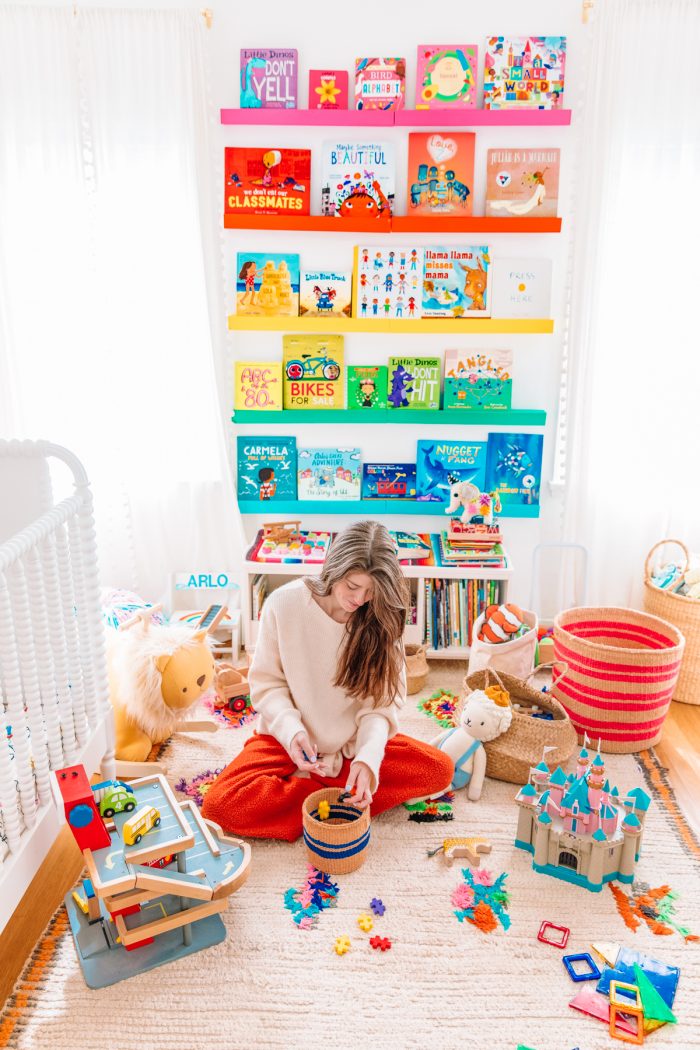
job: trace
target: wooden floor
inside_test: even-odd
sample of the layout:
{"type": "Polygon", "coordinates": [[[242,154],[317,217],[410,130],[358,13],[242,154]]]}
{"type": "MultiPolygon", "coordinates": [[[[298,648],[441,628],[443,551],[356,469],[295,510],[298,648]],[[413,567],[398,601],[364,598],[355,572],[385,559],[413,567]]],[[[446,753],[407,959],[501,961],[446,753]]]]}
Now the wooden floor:
{"type": "MultiPolygon", "coordinates": [[[[58,839],[10,922],[0,937],[0,1004],[4,1003],[48,922],[63,897],[79,877],[82,867],[82,856],[67,827],[63,826],[58,839]]],[[[696,835],[700,838],[700,706],[672,704],[665,726],[663,741],[655,750],[662,765],[668,769],[670,781],[682,810],[696,835]]]]}

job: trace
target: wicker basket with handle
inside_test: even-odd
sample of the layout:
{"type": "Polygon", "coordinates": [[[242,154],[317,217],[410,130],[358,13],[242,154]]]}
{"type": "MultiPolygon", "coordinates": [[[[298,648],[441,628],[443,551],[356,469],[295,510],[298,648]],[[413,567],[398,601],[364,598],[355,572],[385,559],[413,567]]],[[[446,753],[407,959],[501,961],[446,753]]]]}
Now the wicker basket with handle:
{"type": "Polygon", "coordinates": [[[644,586],[644,607],[645,611],[672,624],[681,631],[685,639],[685,647],[677,683],[673,695],[674,700],[684,703],[700,705],[700,600],[659,588],[652,583],[653,557],[657,550],[667,544],[675,544],[682,550],[684,558],[683,573],[687,570],[690,558],[687,548],[682,541],[674,539],[665,539],[653,546],[648,555],[645,563],[644,586]]]}
{"type": "MultiPolygon", "coordinates": [[[[484,743],[487,760],[486,775],[494,779],[521,784],[528,782],[531,767],[544,760],[550,770],[566,762],[572,755],[576,746],[576,733],[566,712],[554,697],[530,684],[532,674],[526,681],[503,672],[495,672],[491,667],[468,675],[464,680],[465,689],[469,692],[475,689],[484,689],[495,681],[510,694],[511,703],[517,703],[522,710],[514,708],[512,721],[508,730],[494,740],[484,743]],[[542,712],[553,715],[551,719],[538,718],[523,711],[538,706],[542,712]],[[552,749],[543,754],[545,746],[552,749]]],[[[565,669],[554,675],[553,684],[558,681],[567,673],[565,669]]]]}
{"type": "Polygon", "coordinates": [[[315,792],[307,797],[302,807],[303,835],[309,861],[319,870],[328,874],[343,874],[351,872],[360,867],[365,860],[370,837],[370,809],[360,810],[339,798],[344,793],[341,789],[328,787],[315,792]],[[321,801],[329,803],[330,810],[328,818],[320,819],[319,806],[321,801]]]}
{"type": "Polygon", "coordinates": [[[405,646],[405,651],[407,686],[407,694],[413,695],[422,689],[427,679],[429,672],[425,646],[408,642],[405,646]]]}

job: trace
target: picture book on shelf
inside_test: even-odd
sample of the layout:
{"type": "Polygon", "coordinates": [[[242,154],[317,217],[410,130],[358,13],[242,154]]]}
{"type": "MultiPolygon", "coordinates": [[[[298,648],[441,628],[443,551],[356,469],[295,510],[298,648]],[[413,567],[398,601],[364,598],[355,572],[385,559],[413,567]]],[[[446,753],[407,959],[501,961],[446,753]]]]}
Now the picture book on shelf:
{"type": "Polygon", "coordinates": [[[485,246],[464,246],[460,247],[428,246],[424,248],[424,259],[421,312],[423,317],[440,317],[455,318],[476,315],[483,317],[491,317],[491,298],[490,294],[491,272],[489,248],[485,246]]]}
{"type": "Polygon", "coordinates": [[[551,259],[535,258],[493,260],[493,277],[492,300],[494,316],[503,318],[549,318],[551,307],[551,291],[552,263],[551,259]]]}
{"type": "Polygon", "coordinates": [[[566,49],[566,38],[562,36],[533,36],[515,37],[494,36],[487,39],[485,56],[483,109],[533,108],[542,109],[554,109],[563,107],[566,49]]]}
{"type": "Polygon", "coordinates": [[[426,440],[422,439],[417,442],[417,500],[449,503],[451,485],[457,481],[470,481],[483,491],[486,472],[487,441],[426,440]]]}
{"type": "Polygon", "coordinates": [[[234,392],[234,410],[257,410],[264,411],[281,410],[283,406],[282,364],[279,362],[235,361],[234,392]]]}
{"type": "Polygon", "coordinates": [[[385,410],[387,406],[387,367],[380,365],[356,365],[347,367],[347,409],[378,410],[385,410]]]}
{"type": "Polygon", "coordinates": [[[298,449],[297,462],[297,487],[299,500],[359,500],[361,492],[361,449],[352,447],[309,447],[298,449]]]}
{"type": "Polygon", "coordinates": [[[335,216],[341,219],[387,219],[392,214],[395,191],[395,154],[393,142],[332,142],[328,141],[322,145],[322,169],[321,214],[335,216]]]}
{"type": "Polygon", "coordinates": [[[512,350],[495,350],[482,351],[460,350],[446,350],[444,362],[444,386],[443,409],[463,408],[468,409],[510,409],[512,397],[512,350]]]}
{"type": "Polygon", "coordinates": [[[477,107],[477,86],[478,46],[470,44],[449,44],[433,45],[421,44],[417,50],[416,98],[415,110],[436,109],[473,108],[477,107]]]}
{"type": "Polygon", "coordinates": [[[499,433],[489,434],[485,482],[485,491],[497,491],[504,510],[509,505],[539,505],[543,444],[543,435],[530,433],[499,433]]]}
{"type": "Polygon", "coordinates": [[[404,58],[358,58],[355,62],[355,101],[356,109],[378,109],[382,110],[402,108],[404,104],[406,63],[404,58]]]}
{"type": "Polygon", "coordinates": [[[275,316],[299,316],[299,255],[293,254],[254,252],[238,252],[237,257],[237,314],[275,316]]]}
{"type": "Polygon", "coordinates": [[[489,216],[508,216],[557,217],[560,156],[560,150],[556,148],[548,149],[487,149],[487,168],[485,214],[489,216]]]}
{"type": "Polygon", "coordinates": [[[345,407],[344,341],[342,334],[323,335],[295,334],[283,336],[283,401],[285,409],[341,409],[345,407]]]}
{"type": "Polygon", "coordinates": [[[425,561],[430,558],[432,551],[429,535],[392,530],[390,533],[396,545],[399,561],[425,561]]]}
{"type": "Polygon", "coordinates": [[[240,108],[264,108],[297,109],[297,87],[298,55],[296,49],[240,49],[240,69],[241,79],[240,108]]]}
{"type": "Polygon", "coordinates": [[[246,560],[267,563],[288,563],[319,564],[324,562],[332,537],[331,533],[300,530],[285,540],[277,540],[271,537],[265,537],[261,528],[246,560]]]}
{"type": "Polygon", "coordinates": [[[348,110],[348,74],[347,70],[324,69],[324,70],[309,70],[309,94],[308,109],[348,110]]]}
{"type": "Polygon", "coordinates": [[[311,151],[303,149],[279,149],[236,147],[225,147],[225,215],[282,214],[310,215],[310,189],[311,151]]]}
{"type": "Polygon", "coordinates": [[[421,316],[421,284],[423,277],[423,247],[410,247],[362,246],[355,249],[355,270],[353,282],[354,307],[353,316],[363,318],[392,319],[417,318],[421,316]]]}
{"type": "Polygon", "coordinates": [[[416,500],[416,463],[364,463],[362,469],[362,499],[405,499],[416,500]]]}
{"type": "Polygon", "coordinates": [[[390,357],[388,364],[388,389],[387,400],[389,409],[414,409],[437,410],[440,406],[440,392],[441,360],[436,357],[390,357]]]}
{"type": "Polygon", "coordinates": [[[474,175],[474,156],[475,134],[471,132],[410,132],[409,137],[407,197],[409,213],[444,216],[466,216],[472,214],[474,175]]]}
{"type": "Polygon", "coordinates": [[[237,436],[237,494],[239,502],[244,501],[272,502],[295,499],[297,494],[296,475],[297,468],[296,441],[295,437],[263,436],[237,436]]]}
{"type": "Polygon", "coordinates": [[[300,316],[339,318],[347,318],[351,316],[352,302],[352,272],[317,271],[301,271],[300,280],[300,316]]]}

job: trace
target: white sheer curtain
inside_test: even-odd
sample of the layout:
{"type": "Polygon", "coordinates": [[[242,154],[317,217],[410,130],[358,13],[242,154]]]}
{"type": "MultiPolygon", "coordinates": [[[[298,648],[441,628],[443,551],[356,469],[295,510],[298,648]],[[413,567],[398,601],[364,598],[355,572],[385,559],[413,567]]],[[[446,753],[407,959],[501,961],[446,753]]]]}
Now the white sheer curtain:
{"type": "Polygon", "coordinates": [[[223,375],[224,310],[209,134],[211,115],[207,94],[206,28],[198,12],[0,8],[0,215],[1,431],[4,436],[42,436],[70,447],[84,462],[94,486],[103,580],[158,598],[167,586],[167,572],[192,567],[230,569],[241,548],[225,445],[223,375]]]}
{"type": "Polygon", "coordinates": [[[577,198],[577,223],[571,310],[570,381],[566,427],[566,465],[565,540],[586,544],[591,554],[590,601],[639,605],[644,556],[653,543],[664,536],[678,536],[700,550],[700,341],[697,322],[699,221],[697,182],[700,169],[700,126],[695,79],[700,36],[699,0],[605,0],[597,5],[581,132],[584,145],[577,198]]]}

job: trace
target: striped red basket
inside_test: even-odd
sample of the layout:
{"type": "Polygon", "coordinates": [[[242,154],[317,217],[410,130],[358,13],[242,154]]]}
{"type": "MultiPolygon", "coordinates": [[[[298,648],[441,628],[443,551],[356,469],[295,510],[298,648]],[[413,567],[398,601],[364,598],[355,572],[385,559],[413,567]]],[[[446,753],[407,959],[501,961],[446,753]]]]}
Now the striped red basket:
{"type": "Polygon", "coordinates": [[[555,684],[552,691],[568,713],[581,740],[585,732],[594,741],[601,740],[601,751],[620,753],[636,752],[653,746],[661,740],[664,722],[678,677],[685,642],[682,634],[673,625],[655,616],[625,608],[578,607],[564,611],[556,617],[554,625],[554,647],[556,659],[568,663],[568,673],[555,684]]]}

